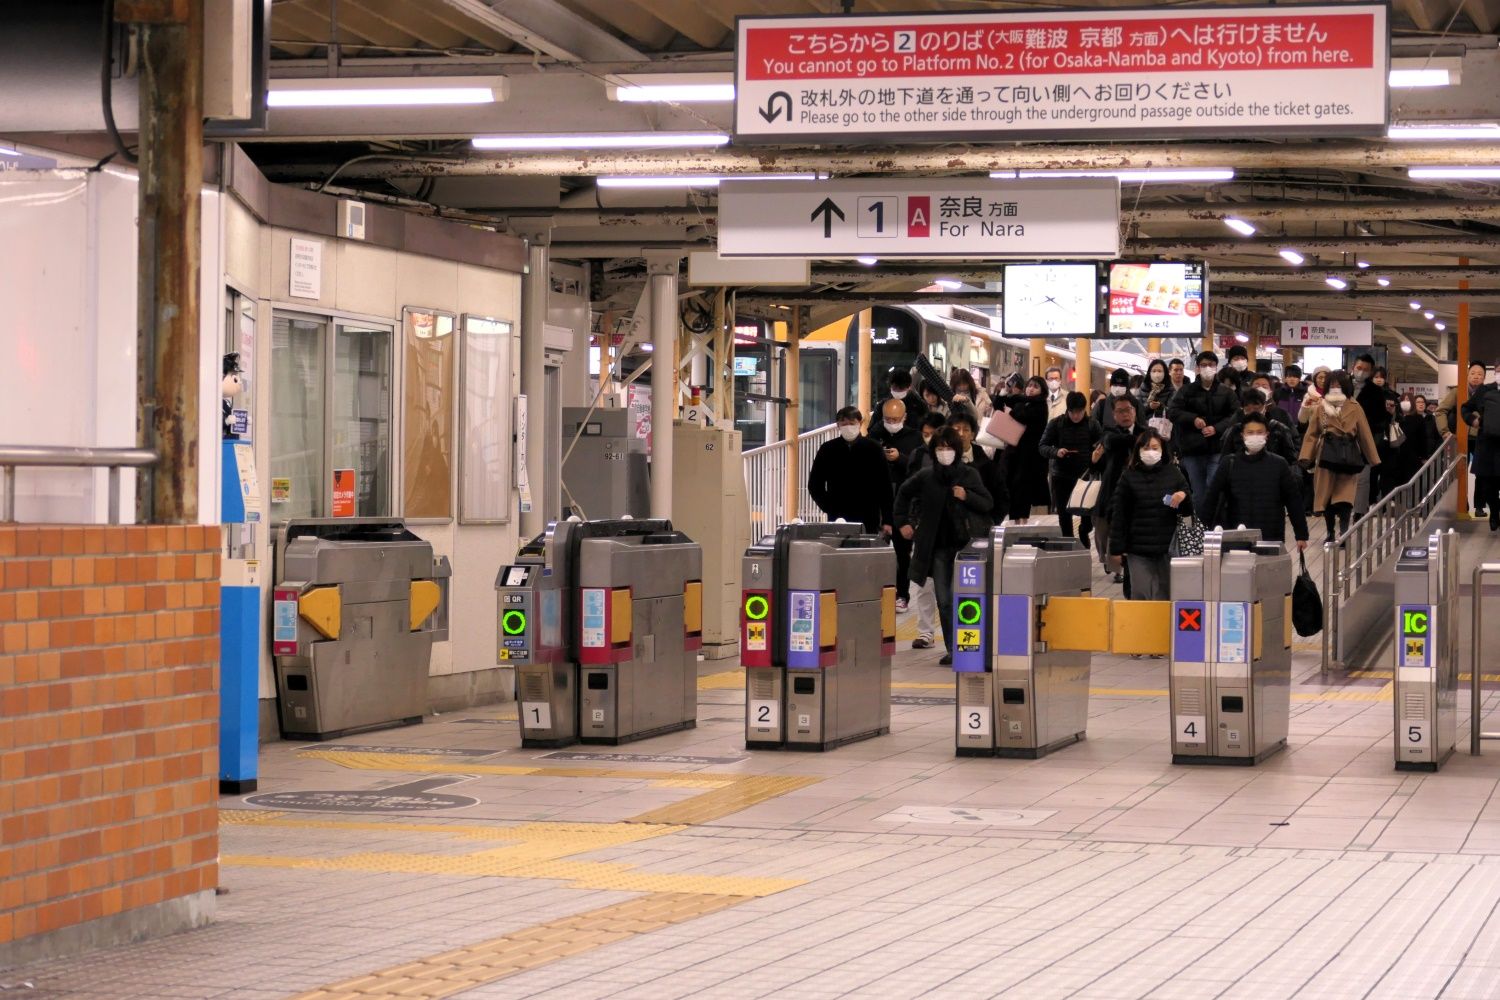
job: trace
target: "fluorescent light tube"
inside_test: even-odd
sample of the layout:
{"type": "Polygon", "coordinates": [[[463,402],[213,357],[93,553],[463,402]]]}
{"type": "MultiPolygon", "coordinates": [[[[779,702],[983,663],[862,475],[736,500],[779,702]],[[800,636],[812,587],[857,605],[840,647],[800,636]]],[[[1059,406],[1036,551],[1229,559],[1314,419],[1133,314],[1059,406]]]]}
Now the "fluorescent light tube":
{"type": "Polygon", "coordinates": [[[1174,183],[1223,181],[1234,179],[1235,171],[1231,168],[1155,168],[1157,169],[1083,170],[1017,171],[1016,176],[1020,178],[1077,177],[1114,177],[1126,183],[1174,183]]]}
{"type": "Polygon", "coordinates": [[[1381,287],[1388,287],[1391,283],[1390,278],[1382,276],[1376,278],[1377,284],[1381,287]]]}
{"type": "Polygon", "coordinates": [[[730,137],[720,133],[661,133],[619,133],[588,135],[554,135],[542,134],[475,137],[471,142],[475,149],[523,151],[530,150],[669,147],[674,148],[726,145],[730,137]]]}
{"type": "Polygon", "coordinates": [[[1289,263],[1295,266],[1299,266],[1304,263],[1305,258],[1298,252],[1294,249],[1286,248],[1279,251],[1279,255],[1289,263]]]}
{"type": "Polygon", "coordinates": [[[869,256],[856,257],[857,264],[858,263],[865,266],[875,266],[879,262],[877,257],[869,256]]]}
{"type": "Polygon", "coordinates": [[[1388,126],[1387,137],[1391,139],[1426,140],[1479,140],[1500,141],[1500,123],[1484,123],[1399,125],[1388,126]]]}
{"type": "Polygon", "coordinates": [[[1430,67],[1425,69],[1393,69],[1389,72],[1388,85],[1394,88],[1425,88],[1449,86],[1453,82],[1450,71],[1446,68],[1430,67]]]}
{"type": "Polygon", "coordinates": [[[1408,175],[1410,179],[1461,180],[1500,179],[1500,166],[1474,166],[1470,167],[1436,167],[1408,168],[1408,175]]]}
{"type": "Polygon", "coordinates": [[[656,73],[618,76],[618,83],[610,83],[606,88],[609,99],[621,102],[656,102],[689,103],[730,102],[736,97],[732,73],[656,73]]]}
{"type": "Polygon", "coordinates": [[[747,180],[820,180],[818,173],[802,173],[734,175],[694,175],[690,174],[655,176],[601,176],[596,179],[596,185],[601,188],[669,188],[692,187],[718,187],[722,181],[747,180]]]}
{"type": "Polygon", "coordinates": [[[1341,290],[1347,289],[1349,283],[1343,279],[1336,276],[1328,276],[1324,282],[1334,289],[1341,290]]]}
{"type": "Polygon", "coordinates": [[[937,286],[946,290],[953,291],[960,289],[963,283],[953,279],[939,278],[934,282],[937,286]]]}
{"type": "Polygon", "coordinates": [[[439,77],[417,78],[374,77],[370,78],[286,79],[271,81],[267,97],[268,108],[325,108],[475,105],[496,103],[506,97],[508,82],[502,77],[439,77]]]}
{"type": "Polygon", "coordinates": [[[1253,235],[1257,231],[1254,225],[1242,219],[1234,217],[1227,217],[1223,219],[1225,225],[1240,234],[1247,237],[1253,235]]]}

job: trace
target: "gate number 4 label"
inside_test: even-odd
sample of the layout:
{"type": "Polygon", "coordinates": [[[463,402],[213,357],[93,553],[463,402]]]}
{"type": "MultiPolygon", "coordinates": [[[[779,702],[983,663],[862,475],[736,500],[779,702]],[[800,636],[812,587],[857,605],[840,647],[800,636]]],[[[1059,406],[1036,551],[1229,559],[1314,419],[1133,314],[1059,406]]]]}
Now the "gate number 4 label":
{"type": "Polygon", "coordinates": [[[1184,743],[1206,743],[1206,716],[1176,716],[1176,732],[1178,741],[1184,743]]]}

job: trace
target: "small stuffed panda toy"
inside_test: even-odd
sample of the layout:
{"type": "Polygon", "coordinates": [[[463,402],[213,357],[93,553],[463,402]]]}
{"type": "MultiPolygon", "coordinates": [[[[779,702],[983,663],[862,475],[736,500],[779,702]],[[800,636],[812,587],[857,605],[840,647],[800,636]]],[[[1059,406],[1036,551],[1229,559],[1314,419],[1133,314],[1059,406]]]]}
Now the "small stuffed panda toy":
{"type": "Polygon", "coordinates": [[[223,435],[224,439],[237,439],[238,435],[232,429],[233,400],[243,389],[242,369],[239,363],[239,353],[224,354],[222,362],[222,379],[221,384],[223,435]]]}

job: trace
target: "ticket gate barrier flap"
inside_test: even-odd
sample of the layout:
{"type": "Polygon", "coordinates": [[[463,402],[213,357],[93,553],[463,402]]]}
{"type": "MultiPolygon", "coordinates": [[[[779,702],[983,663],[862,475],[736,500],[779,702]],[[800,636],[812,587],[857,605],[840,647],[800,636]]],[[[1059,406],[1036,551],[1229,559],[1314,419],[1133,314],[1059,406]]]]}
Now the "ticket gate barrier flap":
{"type": "Polygon", "coordinates": [[[1171,649],[1171,603],[1167,601],[1122,601],[1115,602],[1112,612],[1112,627],[1110,639],[1110,651],[1117,655],[1152,656],[1167,656],[1171,649]]]}
{"type": "Polygon", "coordinates": [[[1451,531],[1432,533],[1426,546],[1410,546],[1402,550],[1395,569],[1394,704],[1394,756],[1396,770],[1436,772],[1448,760],[1456,746],[1459,616],[1456,535],[1451,531]]]}
{"type": "Polygon", "coordinates": [[[1040,640],[1048,650],[1063,651],[1093,651],[1110,648],[1112,644],[1112,613],[1115,602],[1107,598],[1059,595],[1044,595],[1039,599],[1040,611],[1040,640]]]}

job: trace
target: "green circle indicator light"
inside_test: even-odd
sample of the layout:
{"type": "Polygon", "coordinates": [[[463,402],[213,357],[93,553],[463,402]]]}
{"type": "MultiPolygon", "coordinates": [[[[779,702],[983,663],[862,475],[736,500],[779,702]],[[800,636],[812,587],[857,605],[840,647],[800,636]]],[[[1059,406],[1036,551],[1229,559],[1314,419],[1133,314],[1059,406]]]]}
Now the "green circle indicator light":
{"type": "Polygon", "coordinates": [[[527,623],[527,616],[525,612],[518,610],[508,610],[502,617],[502,627],[506,635],[516,636],[524,633],[527,623]]]}
{"type": "Polygon", "coordinates": [[[958,606],[957,615],[960,623],[966,625],[974,625],[980,621],[982,610],[980,603],[974,600],[962,600],[958,606]]]}
{"type": "Polygon", "coordinates": [[[765,619],[769,612],[769,602],[764,596],[753,595],[746,598],[744,602],[744,609],[747,619],[754,621],[760,621],[765,619]]]}

